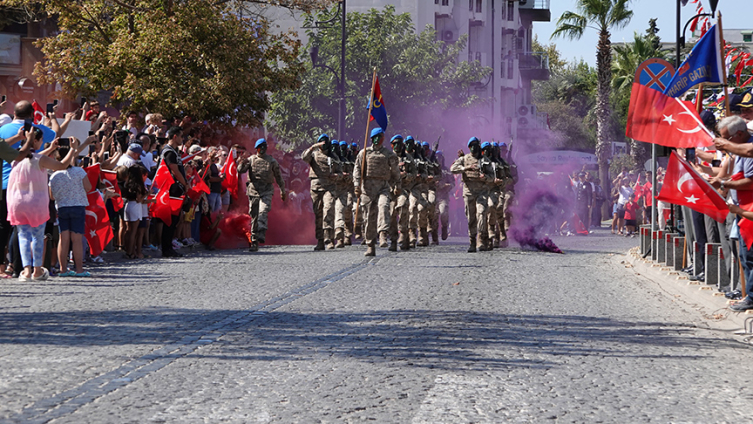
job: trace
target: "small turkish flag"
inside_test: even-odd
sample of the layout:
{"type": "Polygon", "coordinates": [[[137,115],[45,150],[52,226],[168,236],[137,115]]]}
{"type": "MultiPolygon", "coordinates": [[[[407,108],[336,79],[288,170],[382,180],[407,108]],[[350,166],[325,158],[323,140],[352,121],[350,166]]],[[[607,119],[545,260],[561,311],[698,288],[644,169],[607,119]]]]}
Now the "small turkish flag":
{"type": "Polygon", "coordinates": [[[658,91],[635,82],[632,88],[626,130],[626,136],[636,140],[670,147],[687,148],[712,145],[714,137],[706,128],[692,104],[663,94],[658,91]]]}
{"type": "Polygon", "coordinates": [[[725,200],[692,166],[682,159],[673,151],[670,157],[661,192],[657,195],[656,199],[674,204],[686,206],[695,211],[709,216],[718,222],[724,222],[729,212],[729,208],[725,200]]]}
{"type": "Polygon", "coordinates": [[[231,153],[228,157],[225,164],[222,169],[222,170],[226,178],[222,181],[222,187],[227,189],[234,198],[237,197],[238,189],[238,170],[237,165],[235,161],[235,155],[233,150],[231,150],[231,153]]]}
{"type": "Polygon", "coordinates": [[[121,191],[117,181],[117,173],[113,171],[106,170],[102,169],[100,173],[101,178],[104,185],[106,189],[112,189],[119,196],[111,198],[113,207],[116,212],[121,210],[124,206],[124,202],[121,196],[121,191]]]}
{"type": "Polygon", "coordinates": [[[199,179],[197,175],[194,179],[194,185],[187,191],[186,195],[194,201],[197,201],[201,195],[202,192],[208,195],[210,194],[210,190],[206,183],[200,177],[199,179]]]}
{"type": "Polygon", "coordinates": [[[45,111],[36,101],[37,100],[33,100],[32,105],[32,106],[34,110],[34,114],[33,123],[39,125],[37,124],[42,124],[46,116],[45,111]]]}
{"type": "Polygon", "coordinates": [[[86,173],[91,185],[93,191],[98,187],[101,170],[101,165],[98,163],[85,168],[86,173]]]}
{"type": "Polygon", "coordinates": [[[113,237],[113,233],[105,205],[103,200],[99,192],[95,190],[87,194],[89,206],[85,208],[85,236],[90,248],[91,255],[98,256],[113,237]]]}
{"type": "Polygon", "coordinates": [[[175,181],[168,167],[164,161],[161,162],[156,172],[152,185],[160,190],[166,185],[168,190],[175,182],[175,181]]]}
{"type": "Polygon", "coordinates": [[[149,209],[153,217],[160,219],[169,225],[171,223],[172,215],[171,204],[169,194],[169,186],[163,186],[155,196],[150,196],[150,199],[156,199],[154,203],[150,203],[149,209]]]}

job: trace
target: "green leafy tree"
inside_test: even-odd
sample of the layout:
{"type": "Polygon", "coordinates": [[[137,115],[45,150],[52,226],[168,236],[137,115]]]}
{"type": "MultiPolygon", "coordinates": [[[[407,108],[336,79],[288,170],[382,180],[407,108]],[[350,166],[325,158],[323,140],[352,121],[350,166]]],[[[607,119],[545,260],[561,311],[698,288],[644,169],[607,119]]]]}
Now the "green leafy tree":
{"type": "MultiPolygon", "coordinates": [[[[611,113],[610,96],[612,80],[612,65],[611,30],[624,28],[630,21],[634,13],[627,8],[631,0],[576,0],[577,12],[567,11],[562,14],[558,21],[552,37],[564,37],[574,40],[580,39],[587,28],[595,28],[599,34],[599,39],[597,47],[597,94],[596,98],[597,138],[596,154],[598,158],[600,179],[605,185],[605,190],[610,190],[608,164],[611,148],[613,122],[611,113]]],[[[604,215],[608,213],[606,204],[603,208],[604,215]]]]}
{"type": "MultiPolygon", "coordinates": [[[[298,87],[298,76],[303,69],[298,60],[300,41],[287,34],[275,35],[269,29],[269,22],[258,16],[241,18],[237,12],[240,3],[227,1],[181,0],[0,0],[0,6],[28,9],[36,7],[40,16],[56,17],[59,28],[58,34],[38,40],[38,44],[46,58],[36,66],[35,74],[41,84],[59,83],[65,96],[73,99],[80,94],[91,95],[101,90],[112,91],[112,103],[133,110],[159,111],[167,116],[185,114],[200,120],[211,120],[229,124],[260,125],[269,106],[269,93],[298,87]]],[[[265,3],[306,10],[328,3],[321,0],[269,1],[265,3]]]]}
{"type": "MultiPolygon", "coordinates": [[[[458,56],[467,42],[465,36],[452,45],[437,40],[435,30],[430,26],[420,33],[416,34],[409,14],[396,14],[394,6],[386,6],[383,10],[372,9],[366,13],[347,13],[346,71],[346,134],[335,134],[336,139],[355,140],[363,139],[367,116],[367,105],[373,70],[377,70],[390,123],[390,132],[419,135],[428,141],[445,134],[447,127],[444,122],[458,122],[457,111],[467,111],[481,101],[473,92],[472,86],[485,81],[491,70],[480,66],[478,62],[460,62],[458,56]]],[[[299,89],[275,92],[268,125],[281,137],[294,144],[307,144],[322,131],[333,134],[338,122],[338,97],[337,80],[334,73],[319,67],[313,68],[310,60],[302,55],[306,71],[302,76],[299,89]]],[[[332,28],[311,32],[308,50],[318,45],[318,63],[339,71],[341,47],[341,27],[337,25],[332,28]]],[[[326,12],[319,15],[319,20],[333,13],[326,12]]]]}

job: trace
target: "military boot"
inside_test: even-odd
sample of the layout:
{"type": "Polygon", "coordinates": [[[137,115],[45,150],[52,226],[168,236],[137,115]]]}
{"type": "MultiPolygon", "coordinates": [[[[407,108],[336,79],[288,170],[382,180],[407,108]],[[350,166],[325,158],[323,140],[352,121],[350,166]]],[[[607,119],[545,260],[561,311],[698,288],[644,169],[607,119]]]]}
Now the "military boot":
{"type": "Polygon", "coordinates": [[[417,243],[416,234],[416,229],[410,229],[409,232],[409,243],[411,248],[415,248],[417,243]]]}
{"type": "Polygon", "coordinates": [[[400,249],[403,251],[406,251],[410,249],[410,245],[409,238],[407,237],[403,237],[401,233],[401,240],[399,240],[400,249]]]}
{"type": "Polygon", "coordinates": [[[367,250],[364,255],[365,256],[369,257],[370,256],[375,256],[376,254],[375,246],[373,245],[369,245],[367,248],[367,250]]]}
{"type": "Polygon", "coordinates": [[[347,246],[351,246],[352,244],[351,237],[350,235],[346,235],[344,238],[344,245],[347,246]]]}
{"type": "Polygon", "coordinates": [[[335,248],[344,248],[345,246],[344,238],[344,234],[342,230],[337,230],[335,234],[336,244],[335,243],[335,248]]]}
{"type": "Polygon", "coordinates": [[[429,245],[428,234],[428,232],[426,228],[420,228],[419,231],[419,236],[417,245],[420,246],[424,247],[429,245]]]}
{"type": "Polygon", "coordinates": [[[257,252],[259,248],[258,246],[258,242],[257,241],[253,241],[249,249],[250,252],[257,252]]]}
{"type": "Polygon", "coordinates": [[[471,236],[469,237],[470,241],[470,245],[467,251],[469,253],[473,253],[477,251],[476,246],[476,238],[475,236],[471,236]]]}
{"type": "Polygon", "coordinates": [[[499,241],[501,242],[499,243],[500,247],[500,248],[504,248],[508,247],[508,241],[506,238],[499,241]]]}
{"type": "Polygon", "coordinates": [[[325,246],[324,241],[323,239],[320,239],[317,241],[317,245],[314,247],[314,251],[321,251],[325,250],[325,246]]]}
{"type": "Polygon", "coordinates": [[[391,240],[390,245],[388,249],[388,250],[392,252],[396,252],[397,250],[397,244],[398,244],[396,240],[391,240]]]}
{"type": "Polygon", "coordinates": [[[430,232],[431,238],[431,244],[436,245],[440,244],[439,243],[438,232],[439,231],[435,229],[430,232]]]}
{"type": "Polygon", "coordinates": [[[489,239],[486,237],[481,236],[483,237],[479,237],[479,242],[477,250],[480,252],[488,251],[492,250],[490,246],[489,239]]]}
{"type": "Polygon", "coordinates": [[[446,226],[442,226],[442,230],[441,235],[442,240],[446,240],[448,236],[448,230],[446,226]]]}
{"type": "Polygon", "coordinates": [[[492,247],[495,248],[500,248],[500,240],[498,237],[494,237],[492,241],[492,247]]]}
{"type": "Polygon", "coordinates": [[[355,225],[354,230],[354,239],[357,240],[362,239],[362,225],[355,225]]]}
{"type": "Polygon", "coordinates": [[[324,235],[325,237],[324,242],[327,249],[334,249],[335,247],[333,239],[334,239],[334,231],[330,229],[331,230],[324,230],[324,235]]]}
{"type": "Polygon", "coordinates": [[[389,241],[388,237],[387,232],[383,231],[379,233],[379,247],[384,248],[389,246],[389,241]]]}

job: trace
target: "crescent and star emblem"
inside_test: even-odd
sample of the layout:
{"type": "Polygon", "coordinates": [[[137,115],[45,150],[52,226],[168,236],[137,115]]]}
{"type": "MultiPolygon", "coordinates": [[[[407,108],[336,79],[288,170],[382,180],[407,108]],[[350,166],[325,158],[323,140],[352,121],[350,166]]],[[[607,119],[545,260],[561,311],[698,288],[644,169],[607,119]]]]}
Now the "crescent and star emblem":
{"type": "MultiPolygon", "coordinates": [[[[683,133],[688,134],[696,133],[704,129],[699,125],[695,128],[690,130],[686,130],[679,128],[675,128],[679,131],[683,133]]],[[[672,117],[674,115],[663,115],[664,117],[663,122],[667,122],[671,126],[673,126],[673,123],[678,121],[672,117]]],[[[690,112],[685,111],[678,114],[682,115],[688,115],[692,116],[694,115],[690,112]]]]}
{"type": "MultiPolygon", "coordinates": [[[[677,188],[680,193],[683,193],[682,189],[682,185],[687,181],[689,181],[693,180],[692,176],[688,173],[686,173],[678,180],[677,184],[677,188]]],[[[696,204],[696,202],[701,199],[695,197],[692,193],[690,197],[685,197],[686,201],[690,203],[696,204]]]]}

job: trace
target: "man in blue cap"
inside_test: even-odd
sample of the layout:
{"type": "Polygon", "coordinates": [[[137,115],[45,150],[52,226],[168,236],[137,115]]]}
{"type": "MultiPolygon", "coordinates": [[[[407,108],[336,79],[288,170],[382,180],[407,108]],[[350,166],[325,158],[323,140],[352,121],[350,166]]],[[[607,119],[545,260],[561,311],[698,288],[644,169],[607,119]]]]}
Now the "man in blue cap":
{"type": "Polygon", "coordinates": [[[353,175],[354,179],[355,194],[360,197],[360,202],[364,209],[364,236],[367,247],[366,256],[375,256],[376,240],[379,236],[380,247],[387,247],[390,216],[390,204],[393,194],[399,194],[401,186],[400,175],[397,156],[389,149],[383,147],[384,131],[380,128],[375,128],[371,133],[372,146],[364,148],[357,156],[353,175]]]}
{"type": "Polygon", "coordinates": [[[284,181],[282,177],[279,164],[271,155],[267,154],[267,143],[265,139],[261,138],[256,141],[255,146],[257,154],[241,160],[238,169],[239,173],[248,172],[247,194],[249,198],[249,212],[252,222],[252,237],[250,251],[258,251],[259,243],[264,244],[268,220],[268,214],[271,206],[274,189],[273,183],[276,182],[280,190],[280,195],[283,202],[287,199],[284,181]]]}
{"type": "Polygon", "coordinates": [[[392,213],[390,224],[391,251],[396,251],[398,243],[401,250],[408,250],[410,246],[408,231],[409,227],[409,211],[410,193],[409,188],[414,184],[417,173],[411,156],[406,153],[404,143],[403,137],[398,134],[391,139],[392,148],[399,160],[398,164],[401,180],[401,189],[399,194],[393,199],[391,208],[392,213]]]}
{"type": "Polygon", "coordinates": [[[408,136],[405,140],[406,151],[412,158],[415,165],[417,174],[413,185],[411,189],[410,204],[409,208],[410,212],[409,229],[410,245],[414,248],[419,245],[424,246],[428,246],[428,234],[426,230],[428,225],[428,190],[427,181],[429,175],[427,171],[427,164],[423,157],[421,143],[414,140],[412,136],[408,136]],[[423,227],[423,236],[421,236],[421,230],[423,227]]]}
{"type": "Polygon", "coordinates": [[[434,153],[431,148],[428,142],[425,141],[421,143],[424,160],[426,164],[427,175],[428,174],[426,183],[427,187],[427,226],[425,232],[427,232],[426,245],[430,243],[438,245],[438,215],[436,209],[437,202],[436,197],[437,180],[441,177],[441,170],[434,157],[434,153]],[[431,235],[432,241],[428,240],[431,235]]]}
{"type": "Polygon", "coordinates": [[[490,190],[490,209],[489,222],[489,236],[492,248],[507,247],[508,243],[505,228],[504,214],[505,194],[507,183],[510,178],[509,167],[504,159],[499,156],[500,152],[499,143],[493,141],[490,154],[490,158],[496,179],[490,190]]]}
{"type": "Polygon", "coordinates": [[[451,173],[456,174],[461,174],[464,185],[463,191],[470,241],[469,253],[489,250],[488,243],[488,184],[495,180],[490,167],[486,165],[482,157],[481,142],[477,137],[471,137],[467,144],[471,153],[466,155],[461,149],[458,153],[458,159],[451,165],[451,173]]]}
{"type": "Polygon", "coordinates": [[[309,176],[311,183],[311,194],[315,219],[315,234],[318,243],[313,250],[320,251],[326,248],[334,249],[334,229],[337,182],[342,177],[342,170],[340,162],[332,153],[332,145],[327,134],[323,134],[318,137],[318,142],[304,151],[301,157],[304,162],[308,163],[310,167],[309,176]]]}

